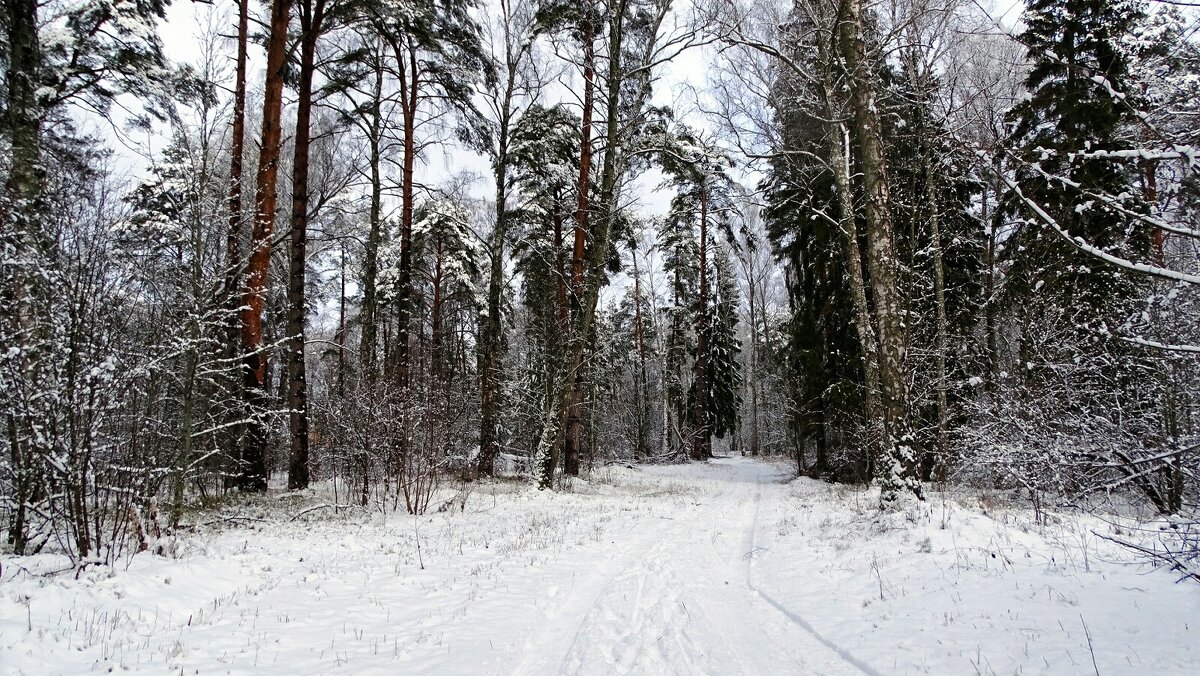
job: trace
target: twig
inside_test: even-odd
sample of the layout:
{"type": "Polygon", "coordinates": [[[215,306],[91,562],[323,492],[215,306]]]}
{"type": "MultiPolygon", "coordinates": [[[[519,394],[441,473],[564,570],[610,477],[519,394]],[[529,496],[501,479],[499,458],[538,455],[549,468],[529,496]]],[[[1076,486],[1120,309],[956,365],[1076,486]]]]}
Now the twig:
{"type": "Polygon", "coordinates": [[[1094,669],[1096,676],[1100,676],[1100,674],[1096,660],[1092,639],[1086,623],[1080,613],[1080,619],[1083,626],[1094,669]]]}

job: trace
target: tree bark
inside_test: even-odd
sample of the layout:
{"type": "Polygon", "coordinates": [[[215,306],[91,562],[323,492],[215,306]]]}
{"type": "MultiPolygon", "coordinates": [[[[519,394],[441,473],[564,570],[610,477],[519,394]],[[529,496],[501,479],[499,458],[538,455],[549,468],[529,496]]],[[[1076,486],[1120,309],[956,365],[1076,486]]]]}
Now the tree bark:
{"type": "MultiPolygon", "coordinates": [[[[242,184],[245,126],[245,112],[248,29],[248,0],[239,0],[239,17],[233,117],[231,139],[230,180],[228,200],[228,219],[226,245],[227,291],[236,300],[241,274],[241,256],[240,245],[242,233],[242,184]]],[[[236,336],[236,328],[231,333],[231,347],[236,336]]]]}
{"type": "MultiPolygon", "coordinates": [[[[415,127],[420,88],[418,61],[415,49],[410,48],[408,56],[409,76],[406,95],[407,101],[403,111],[403,149],[401,239],[401,247],[398,304],[397,363],[399,382],[403,388],[407,388],[409,379],[409,343],[412,294],[412,232],[414,207],[415,127]]],[[[404,63],[397,54],[399,63],[404,63]]]]}
{"type": "Polygon", "coordinates": [[[850,139],[848,130],[842,120],[844,103],[840,98],[841,85],[835,69],[838,62],[833,45],[839,39],[835,28],[830,32],[818,31],[819,48],[823,65],[823,85],[827,120],[825,124],[829,159],[838,199],[838,223],[843,237],[845,257],[854,311],[854,324],[861,354],[864,379],[864,408],[867,432],[865,441],[868,477],[872,474],[880,452],[882,415],[880,393],[879,345],[866,292],[866,285],[856,221],[852,180],[850,139]]]}
{"type": "Polygon", "coordinates": [[[480,375],[480,447],[476,470],[479,476],[493,476],[494,463],[499,451],[497,429],[499,413],[499,375],[502,341],[501,310],[501,295],[503,287],[504,251],[507,235],[508,144],[512,117],[512,103],[516,84],[517,64],[512,63],[510,58],[503,97],[501,101],[497,139],[497,153],[495,159],[495,224],[490,249],[490,270],[488,288],[487,315],[481,328],[480,375]]]}
{"type": "MultiPolygon", "coordinates": [[[[590,18],[585,21],[583,32],[583,46],[584,52],[583,75],[584,85],[578,190],[578,206],[576,214],[571,264],[571,294],[572,304],[577,314],[584,292],[584,276],[589,210],[589,194],[592,157],[592,120],[594,105],[594,65],[595,57],[593,29],[590,18]]],[[[582,412],[584,385],[570,388],[569,394],[563,468],[565,473],[576,477],[579,473],[583,431],[582,412]]],[[[587,334],[574,334],[571,340],[587,343],[587,334]]]]}
{"type": "Polygon", "coordinates": [[[926,152],[923,157],[925,177],[925,197],[930,209],[929,222],[934,271],[936,310],[936,321],[937,417],[938,421],[937,436],[937,446],[933,465],[929,472],[929,479],[936,475],[943,479],[949,465],[949,417],[947,360],[949,327],[946,309],[945,274],[940,229],[940,212],[937,202],[937,193],[933,175],[934,167],[931,159],[926,152]]]}
{"type": "Polygon", "coordinates": [[[648,432],[649,412],[647,392],[647,369],[643,322],[641,310],[641,280],[637,257],[637,245],[631,249],[632,264],[634,275],[634,325],[636,345],[638,353],[638,365],[635,381],[635,394],[636,436],[634,448],[634,460],[640,460],[649,454],[647,440],[648,432]]]}
{"type": "Polygon", "coordinates": [[[267,485],[266,448],[268,440],[267,424],[265,419],[267,358],[263,350],[263,313],[270,261],[271,244],[277,200],[277,178],[281,139],[281,121],[282,93],[286,63],[290,0],[273,0],[272,5],[262,120],[261,142],[256,191],[256,209],[247,274],[245,296],[241,317],[246,402],[251,420],[242,451],[239,486],[244,491],[266,491],[267,485]]]}
{"type": "MultiPolygon", "coordinates": [[[[759,329],[757,321],[758,315],[761,311],[757,306],[757,282],[754,267],[754,260],[747,258],[746,263],[748,294],[748,303],[750,331],[749,362],[749,378],[750,410],[751,418],[749,443],[751,456],[758,456],[761,451],[758,414],[759,386],[758,377],[758,355],[759,329]]],[[[748,255],[753,255],[753,249],[748,255]]]]}
{"type": "Polygon", "coordinates": [[[430,351],[431,355],[431,370],[435,385],[442,382],[444,361],[443,356],[443,298],[444,260],[445,254],[443,237],[438,234],[435,238],[435,257],[432,281],[433,293],[430,309],[431,331],[430,351]]]}
{"type": "MultiPolygon", "coordinates": [[[[38,6],[35,0],[5,0],[4,7],[9,36],[6,124],[10,140],[9,175],[6,182],[4,199],[0,206],[0,253],[15,260],[34,258],[30,254],[43,248],[45,244],[39,221],[42,186],[42,172],[40,166],[41,117],[37,96],[41,67],[41,53],[38,35],[38,6]]],[[[17,416],[10,412],[6,416],[14,481],[13,494],[14,507],[10,516],[8,538],[15,554],[23,554],[27,545],[27,506],[39,483],[31,449],[23,438],[17,416]]],[[[2,319],[10,324],[12,334],[27,348],[34,338],[32,298],[37,294],[37,275],[27,274],[24,266],[6,264],[2,291],[15,310],[13,316],[2,319]]],[[[36,357],[29,357],[27,349],[23,353],[23,368],[31,382],[37,382],[36,357]]]]}
{"type": "Polygon", "coordinates": [[[693,365],[693,419],[692,460],[704,460],[711,456],[711,433],[708,426],[708,386],[707,377],[709,357],[708,337],[709,331],[708,302],[707,234],[707,213],[708,199],[707,186],[701,185],[700,190],[700,232],[698,258],[698,272],[699,288],[697,304],[696,337],[696,347],[693,365]]]}
{"type": "Polygon", "coordinates": [[[369,213],[369,230],[364,249],[363,274],[363,297],[361,313],[360,359],[363,376],[368,383],[372,383],[379,376],[376,356],[378,332],[378,303],[377,298],[378,252],[382,242],[382,203],[381,150],[382,122],[381,103],[384,72],[381,53],[375,50],[374,81],[368,127],[368,144],[371,190],[369,213]]]}
{"type": "Polygon", "coordinates": [[[291,442],[290,446],[288,487],[293,490],[307,488],[309,483],[308,412],[305,348],[305,330],[307,311],[305,282],[306,278],[307,238],[309,199],[308,185],[310,149],[312,96],[316,43],[323,30],[325,1],[302,0],[297,7],[301,29],[300,65],[294,150],[287,320],[288,392],[291,442]]]}
{"type": "Polygon", "coordinates": [[[886,504],[894,502],[905,489],[921,497],[920,485],[915,476],[915,455],[908,426],[907,349],[903,309],[899,292],[889,185],[874,85],[874,75],[867,53],[863,16],[863,0],[846,0],[844,17],[840,24],[842,52],[850,75],[851,106],[859,139],[867,222],[867,259],[880,344],[880,381],[884,429],[885,457],[876,469],[882,484],[881,501],[886,504]]]}

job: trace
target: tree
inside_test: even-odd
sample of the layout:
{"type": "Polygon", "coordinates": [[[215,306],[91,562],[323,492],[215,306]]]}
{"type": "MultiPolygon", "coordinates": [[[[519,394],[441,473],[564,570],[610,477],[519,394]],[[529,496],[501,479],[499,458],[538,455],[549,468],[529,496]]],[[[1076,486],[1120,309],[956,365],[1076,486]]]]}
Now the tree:
{"type": "Polygon", "coordinates": [[[705,427],[715,436],[721,439],[735,435],[738,426],[742,400],[741,391],[743,380],[739,356],[742,348],[741,342],[737,337],[738,311],[740,300],[729,250],[725,247],[719,247],[715,262],[715,288],[707,343],[709,350],[705,383],[709,390],[706,399],[708,403],[708,420],[705,427]]]}
{"type": "Polygon", "coordinates": [[[883,454],[876,468],[882,489],[881,500],[884,504],[894,503],[906,491],[921,497],[921,488],[916,476],[916,453],[909,422],[907,343],[900,292],[890,189],[876,89],[876,70],[867,46],[866,20],[863,0],[846,0],[837,38],[846,69],[850,93],[848,104],[858,136],[867,229],[867,261],[880,350],[880,386],[884,431],[883,454]]]}
{"type": "MultiPolygon", "coordinates": [[[[1129,150],[1125,129],[1136,118],[1131,93],[1126,82],[1127,62],[1115,40],[1130,33],[1142,14],[1135,4],[1099,2],[1092,0],[1042,0],[1028,5],[1026,27],[1020,37],[1033,64],[1025,83],[1031,95],[1010,112],[1018,166],[1016,180],[1024,196],[1042,206],[1072,237],[1078,237],[1098,248],[1137,258],[1148,254],[1151,233],[1136,216],[1146,211],[1132,173],[1094,153],[1129,150]],[[1119,201],[1093,199],[1095,193],[1125,197],[1119,201]]],[[[1100,331],[1119,318],[1134,292],[1129,279],[1109,268],[1088,265],[1081,254],[1027,215],[1007,246],[1013,265],[1006,287],[1010,298],[1023,304],[1035,300],[1068,309],[1073,321],[1085,330],[1100,331]]],[[[1006,217],[1022,210],[1022,201],[1010,192],[1003,200],[999,214],[1006,217]]]]}
{"type": "Polygon", "coordinates": [[[386,3],[368,3],[366,10],[373,28],[391,51],[390,73],[396,80],[400,90],[399,103],[402,121],[401,136],[402,153],[399,296],[396,301],[398,316],[392,366],[396,378],[402,384],[408,380],[411,308],[412,236],[416,181],[415,170],[417,157],[427,141],[417,138],[424,126],[435,122],[446,112],[456,114],[460,122],[460,136],[469,141],[480,142],[481,129],[472,101],[474,83],[482,77],[490,81],[494,76],[493,65],[483,52],[479,28],[472,15],[475,0],[453,0],[449,2],[422,1],[412,6],[386,3]]]}
{"type": "MultiPolygon", "coordinates": [[[[3,134],[9,142],[9,160],[0,198],[0,256],[17,264],[5,265],[0,283],[0,301],[5,305],[1,344],[20,347],[19,373],[12,388],[42,387],[55,369],[52,336],[60,307],[53,300],[51,290],[63,269],[54,238],[48,231],[47,179],[56,163],[68,171],[96,158],[89,143],[76,141],[70,112],[73,108],[107,113],[116,97],[128,93],[141,98],[148,113],[159,114],[164,109],[173,75],[165,66],[155,24],[163,16],[165,4],[156,0],[128,3],[118,12],[107,2],[82,2],[66,8],[51,21],[44,13],[50,11],[31,0],[7,0],[0,9],[0,26],[7,49],[5,53],[3,134]]],[[[16,501],[8,534],[18,554],[27,547],[27,500],[43,489],[35,447],[40,415],[27,409],[5,407],[8,452],[13,466],[16,501]]],[[[86,537],[76,542],[84,556],[92,543],[86,537]]],[[[18,399],[33,394],[27,390],[11,392],[18,399]]]]}
{"type": "Polygon", "coordinates": [[[509,235],[509,196],[512,189],[511,162],[512,138],[520,104],[535,98],[542,85],[542,78],[534,64],[534,40],[537,23],[534,3],[527,0],[502,0],[498,19],[486,25],[492,59],[500,76],[493,87],[487,89],[487,107],[494,144],[489,148],[495,180],[495,222],[489,247],[489,271],[486,316],[481,326],[479,346],[480,396],[480,451],[475,472],[482,476],[491,476],[499,449],[498,430],[502,405],[500,398],[500,366],[503,341],[500,304],[504,281],[505,249],[509,235]]]}
{"type": "Polygon", "coordinates": [[[268,438],[268,425],[265,410],[267,379],[267,353],[263,343],[263,315],[273,241],[277,199],[277,180],[282,128],[281,123],[282,96],[286,64],[287,38],[291,0],[273,0],[268,43],[259,158],[256,181],[256,207],[246,274],[245,297],[241,312],[241,344],[245,369],[244,392],[248,411],[253,415],[243,443],[239,486],[246,491],[263,491],[267,490],[268,472],[266,457],[268,438]]]}
{"type": "Polygon", "coordinates": [[[599,217],[590,219],[585,256],[583,292],[578,315],[572,319],[565,371],[554,390],[561,403],[545,412],[546,428],[555,433],[544,435],[535,458],[535,477],[540,487],[549,489],[553,480],[553,449],[564,442],[571,402],[578,399],[587,340],[591,334],[600,292],[608,280],[606,270],[611,260],[611,246],[622,216],[617,204],[619,183],[636,164],[634,160],[649,151],[640,142],[621,145],[622,132],[640,139],[653,116],[649,104],[655,69],[671,57],[696,43],[699,39],[694,31],[673,32],[663,23],[672,6],[666,0],[621,0],[608,7],[603,18],[607,28],[607,65],[604,78],[605,148],[596,197],[588,208],[599,217]]]}
{"type": "MultiPolygon", "coordinates": [[[[521,200],[510,203],[509,222],[518,229],[517,242],[514,248],[518,269],[524,275],[524,300],[533,311],[534,337],[540,362],[535,379],[539,413],[555,406],[552,387],[560,376],[570,322],[565,224],[571,215],[577,175],[579,118],[562,105],[547,108],[534,103],[520,116],[512,134],[510,160],[515,191],[521,200]]],[[[556,445],[546,459],[552,468],[558,465],[561,453],[556,445]]]]}
{"type": "Polygon", "coordinates": [[[296,0],[298,20],[301,29],[296,128],[294,148],[288,282],[287,338],[288,400],[290,426],[289,489],[306,489],[309,482],[309,453],[308,388],[305,358],[305,328],[308,311],[305,292],[309,220],[315,213],[310,204],[309,187],[310,148],[317,47],[323,35],[334,26],[347,3],[336,0],[296,0]]]}
{"type": "MultiPolygon", "coordinates": [[[[733,185],[726,172],[732,162],[690,129],[682,127],[670,133],[660,153],[660,161],[676,191],[668,217],[687,228],[698,226],[696,264],[698,286],[696,298],[695,328],[696,344],[693,362],[693,379],[690,394],[693,430],[691,457],[696,460],[712,457],[711,438],[714,433],[724,437],[728,420],[722,419],[723,427],[719,431],[710,424],[714,419],[710,397],[715,383],[711,382],[713,347],[710,342],[714,334],[709,278],[710,221],[732,241],[731,223],[734,218],[733,185]]],[[[724,360],[732,359],[733,354],[721,354],[724,360]]],[[[732,332],[733,326],[725,326],[726,331],[732,332]]],[[[722,375],[731,367],[726,363],[722,375]]],[[[736,417],[737,404],[731,407],[736,417]]],[[[733,317],[726,317],[727,322],[733,321],[733,317]]],[[[729,344],[720,347],[729,350],[729,344]]],[[[728,387],[729,381],[720,385],[728,387]]]]}

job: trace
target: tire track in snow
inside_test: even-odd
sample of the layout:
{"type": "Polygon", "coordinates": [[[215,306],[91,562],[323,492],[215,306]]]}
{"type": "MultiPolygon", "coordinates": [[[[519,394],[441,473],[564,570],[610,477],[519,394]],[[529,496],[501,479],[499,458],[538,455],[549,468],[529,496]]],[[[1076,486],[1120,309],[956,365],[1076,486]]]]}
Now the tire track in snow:
{"type": "Polygon", "coordinates": [[[814,639],[834,653],[843,660],[869,676],[882,676],[877,671],[837,644],[820,634],[805,618],[791,610],[754,584],[752,572],[756,549],[755,540],[759,525],[761,512],[763,492],[762,480],[760,476],[757,481],[754,518],[750,529],[745,533],[746,569],[746,582],[749,589],[785,617],[808,633],[814,639]]]}

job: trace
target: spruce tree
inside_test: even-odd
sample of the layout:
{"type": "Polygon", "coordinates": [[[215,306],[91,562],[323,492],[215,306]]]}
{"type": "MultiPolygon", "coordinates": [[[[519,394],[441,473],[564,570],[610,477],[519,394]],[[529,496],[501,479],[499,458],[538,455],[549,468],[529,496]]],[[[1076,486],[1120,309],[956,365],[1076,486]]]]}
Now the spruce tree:
{"type": "Polygon", "coordinates": [[[1058,308],[1068,322],[1097,336],[1106,333],[1136,290],[1133,279],[1075,249],[1029,208],[1028,201],[1037,204],[1064,232],[1097,248],[1135,258],[1147,254],[1150,236],[1135,215],[1145,211],[1134,170],[1094,153],[1129,150],[1128,127],[1135,119],[1136,98],[1127,85],[1128,63],[1117,42],[1133,30],[1142,16],[1137,4],[1128,1],[1084,0],[1037,0],[1028,4],[1025,29],[1020,38],[1033,65],[1025,82],[1030,95],[1009,113],[1017,163],[1015,183],[1022,186],[1004,196],[999,218],[1019,217],[1019,226],[1006,248],[1012,266],[1007,283],[1009,301],[1058,308]]]}
{"type": "Polygon", "coordinates": [[[740,301],[737,284],[728,250],[722,246],[715,257],[715,292],[710,312],[709,338],[707,342],[709,349],[707,386],[708,390],[708,427],[714,436],[722,439],[736,432],[741,404],[741,394],[742,382],[741,343],[736,334],[740,301]]]}

